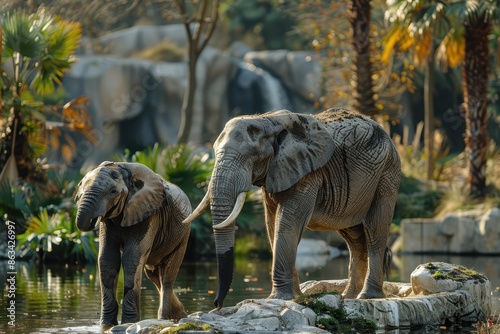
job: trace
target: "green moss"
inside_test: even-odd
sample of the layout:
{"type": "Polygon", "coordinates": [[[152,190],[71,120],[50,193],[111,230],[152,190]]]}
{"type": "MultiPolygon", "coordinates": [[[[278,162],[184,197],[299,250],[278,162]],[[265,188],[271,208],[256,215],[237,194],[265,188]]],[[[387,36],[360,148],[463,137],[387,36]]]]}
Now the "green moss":
{"type": "Polygon", "coordinates": [[[338,308],[332,307],[317,299],[325,295],[332,294],[338,294],[337,292],[330,293],[322,293],[310,295],[301,295],[294,301],[309,308],[319,316],[322,316],[317,322],[316,326],[333,333],[375,333],[376,327],[375,323],[364,319],[349,319],[346,312],[343,308],[338,308]]]}
{"type": "Polygon", "coordinates": [[[442,271],[438,270],[432,274],[432,277],[437,280],[441,280],[449,278],[448,277],[448,275],[442,271]]]}
{"type": "Polygon", "coordinates": [[[436,269],[437,269],[437,266],[433,263],[426,263],[425,265],[424,263],[424,268],[431,270],[436,269]]]}
{"type": "Polygon", "coordinates": [[[174,326],[168,329],[167,333],[171,334],[186,330],[187,331],[197,331],[195,330],[202,331],[207,331],[213,328],[211,325],[207,324],[201,325],[193,323],[185,323],[178,326],[174,326]]]}
{"type": "Polygon", "coordinates": [[[423,266],[430,271],[433,278],[437,280],[441,280],[448,279],[459,282],[463,282],[472,279],[477,279],[482,280],[486,277],[480,273],[474,270],[460,265],[456,266],[451,270],[445,270],[442,268],[438,268],[434,263],[428,263],[423,266]]]}

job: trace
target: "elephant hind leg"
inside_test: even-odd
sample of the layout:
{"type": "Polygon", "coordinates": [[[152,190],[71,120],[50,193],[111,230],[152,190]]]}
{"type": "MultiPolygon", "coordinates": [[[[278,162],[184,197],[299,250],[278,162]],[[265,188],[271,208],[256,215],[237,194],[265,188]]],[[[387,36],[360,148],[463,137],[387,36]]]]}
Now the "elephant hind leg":
{"type": "Polygon", "coordinates": [[[186,233],[181,240],[176,248],[162,260],[162,265],[155,268],[155,272],[158,276],[160,286],[159,290],[160,296],[160,305],[158,311],[158,319],[168,319],[179,320],[187,316],[187,314],[181,302],[173,291],[176,278],[184,257],[188,237],[190,233],[186,233]]]}
{"type": "Polygon", "coordinates": [[[346,242],[350,253],[349,270],[349,274],[347,286],[342,294],[342,297],[351,299],[356,297],[361,291],[363,287],[367,270],[368,256],[366,245],[366,237],[362,224],[353,227],[338,231],[346,242]]]}
{"type": "Polygon", "coordinates": [[[364,224],[367,241],[368,257],[368,271],[363,289],[357,297],[361,299],[381,298],[385,297],[383,290],[384,273],[388,275],[392,259],[392,255],[387,245],[387,241],[388,237],[394,209],[395,199],[391,196],[382,196],[378,193],[375,197],[368,214],[366,224],[364,224]]]}
{"type": "Polygon", "coordinates": [[[169,279],[164,279],[159,276],[162,275],[167,275],[166,271],[159,268],[155,268],[154,270],[145,269],[146,275],[156,286],[160,296],[160,304],[158,312],[158,319],[167,319],[165,320],[174,319],[180,319],[186,316],[187,314],[184,309],[182,304],[178,298],[173,291],[173,282],[169,279]],[[160,275],[159,271],[163,271],[160,275]]]}
{"type": "Polygon", "coordinates": [[[159,292],[161,291],[161,282],[159,276],[159,274],[153,269],[154,270],[147,269],[145,266],[145,272],[148,278],[149,279],[153,282],[159,292]]]}

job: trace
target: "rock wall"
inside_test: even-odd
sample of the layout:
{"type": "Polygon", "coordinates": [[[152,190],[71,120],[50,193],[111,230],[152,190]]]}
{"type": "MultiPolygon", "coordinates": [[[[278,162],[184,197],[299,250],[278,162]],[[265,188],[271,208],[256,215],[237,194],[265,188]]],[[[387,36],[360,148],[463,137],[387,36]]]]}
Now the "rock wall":
{"type": "MultiPolygon", "coordinates": [[[[140,150],[157,142],[164,144],[175,144],[180,121],[180,113],[184,94],[186,89],[187,65],[182,57],[177,61],[157,61],[133,58],[138,53],[166,41],[184,47],[186,43],[183,25],[133,27],[103,36],[96,40],[85,40],[79,52],[78,60],[65,75],[62,82],[69,100],[84,95],[91,101],[88,109],[92,117],[98,144],[92,147],[85,140],[78,144],[78,154],[71,167],[92,166],[110,158],[113,153],[122,153],[124,148],[140,150]]],[[[228,119],[238,115],[260,113],[281,109],[289,109],[299,112],[315,112],[314,105],[320,97],[321,68],[319,60],[310,52],[292,52],[285,50],[255,52],[240,43],[236,43],[227,50],[220,50],[207,46],[199,58],[196,75],[197,85],[190,142],[196,145],[211,143],[216,139],[228,119]]]]}
{"type": "Polygon", "coordinates": [[[397,249],[393,248],[393,252],[398,251],[405,253],[435,253],[458,254],[500,254],[500,244],[497,239],[500,234],[500,209],[494,208],[483,214],[477,211],[470,211],[454,213],[447,216],[440,220],[436,219],[406,219],[401,222],[401,234],[399,242],[397,242],[397,249]]]}

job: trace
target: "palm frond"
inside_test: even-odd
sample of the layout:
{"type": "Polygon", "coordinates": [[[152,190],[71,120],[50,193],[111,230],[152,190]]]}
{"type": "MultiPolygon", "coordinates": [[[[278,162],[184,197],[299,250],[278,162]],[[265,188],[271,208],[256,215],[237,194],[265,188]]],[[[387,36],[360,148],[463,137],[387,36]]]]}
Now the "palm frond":
{"type": "Polygon", "coordinates": [[[446,36],[442,40],[436,52],[436,61],[437,65],[441,68],[441,70],[445,71],[449,68],[454,68],[458,66],[463,60],[465,56],[465,40],[463,30],[463,26],[458,26],[455,28],[450,30],[446,36]]]}
{"type": "Polygon", "coordinates": [[[77,59],[73,57],[75,51],[78,47],[81,36],[81,28],[79,23],[52,19],[48,22],[53,25],[46,24],[41,31],[47,46],[40,55],[39,71],[32,83],[38,94],[47,94],[53,92],[55,87],[54,83],[61,85],[60,79],[63,75],[64,71],[69,68],[71,64],[77,59]]]}
{"type": "Polygon", "coordinates": [[[446,15],[446,7],[444,3],[438,1],[438,2],[426,5],[410,13],[410,18],[411,22],[409,25],[409,30],[411,34],[423,35],[431,31],[435,30],[435,25],[442,17],[446,15]]]}
{"type": "Polygon", "coordinates": [[[498,17],[498,13],[499,9],[496,1],[492,0],[463,0],[459,1],[452,1],[448,6],[446,13],[447,16],[453,17],[456,21],[460,23],[467,22],[473,22],[476,20],[484,20],[488,21],[498,17]]]}
{"type": "Polygon", "coordinates": [[[31,28],[30,18],[21,11],[16,10],[12,12],[6,12],[2,18],[3,24],[3,48],[2,61],[6,58],[12,58],[15,53],[19,53],[22,57],[35,58],[42,47],[36,33],[31,28]]]}

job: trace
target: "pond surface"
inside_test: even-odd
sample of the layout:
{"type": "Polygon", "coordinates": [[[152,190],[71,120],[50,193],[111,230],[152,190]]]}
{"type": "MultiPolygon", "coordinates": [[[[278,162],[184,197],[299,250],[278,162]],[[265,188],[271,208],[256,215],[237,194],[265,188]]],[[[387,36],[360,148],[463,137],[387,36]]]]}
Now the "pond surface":
{"type": "MultiPolygon", "coordinates": [[[[47,266],[39,267],[18,261],[17,266],[15,328],[8,326],[7,310],[8,303],[7,289],[3,288],[0,306],[0,333],[102,333],[98,324],[100,308],[100,290],[97,271],[95,265],[88,265],[84,267],[47,266]]],[[[433,255],[394,257],[390,281],[409,282],[410,274],[418,264],[433,261],[441,261],[463,265],[483,273],[491,280],[493,293],[492,297],[494,313],[500,314],[500,257],[474,257],[433,255]]],[[[183,263],[176,282],[178,295],[188,313],[211,310],[216,288],[216,262],[183,263]]],[[[231,306],[242,300],[252,298],[266,298],[271,289],[270,276],[271,262],[267,260],[255,260],[241,259],[236,262],[232,288],[225,301],[225,306],[231,306]]],[[[347,277],[348,257],[344,256],[331,259],[320,256],[297,259],[301,266],[300,274],[302,282],[309,280],[342,279],[347,277]]],[[[141,318],[157,318],[158,294],[155,287],[144,275],[142,291],[141,318]]],[[[7,269],[7,262],[0,262],[0,279],[4,282],[7,269]]],[[[123,280],[119,281],[119,299],[122,294],[123,280]]]]}

